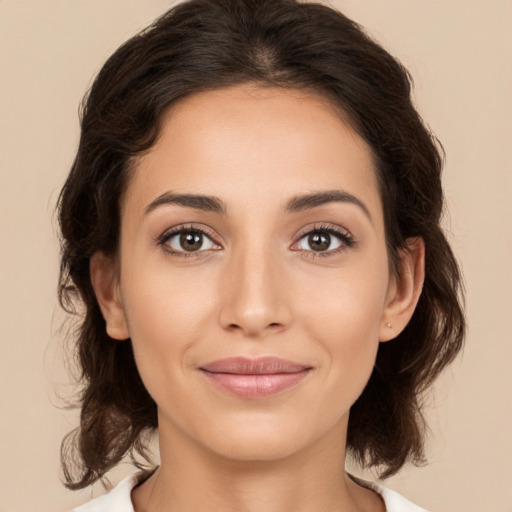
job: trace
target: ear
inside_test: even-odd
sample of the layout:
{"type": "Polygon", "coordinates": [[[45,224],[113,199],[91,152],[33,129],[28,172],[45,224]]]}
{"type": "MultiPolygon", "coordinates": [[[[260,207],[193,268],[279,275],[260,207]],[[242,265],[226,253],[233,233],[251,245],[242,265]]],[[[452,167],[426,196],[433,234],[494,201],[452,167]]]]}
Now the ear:
{"type": "Polygon", "coordinates": [[[393,339],[401,333],[411,318],[414,312],[422,291],[425,272],[425,245],[423,239],[418,237],[406,239],[406,248],[399,251],[400,259],[400,274],[391,278],[386,299],[386,303],[379,331],[379,341],[384,342],[393,339]]]}
{"type": "Polygon", "coordinates": [[[106,330],[108,335],[112,338],[118,340],[124,340],[130,337],[126,317],[124,306],[121,299],[116,263],[113,259],[100,252],[95,252],[90,260],[90,276],[92,285],[100,308],[106,323],[106,330]]]}

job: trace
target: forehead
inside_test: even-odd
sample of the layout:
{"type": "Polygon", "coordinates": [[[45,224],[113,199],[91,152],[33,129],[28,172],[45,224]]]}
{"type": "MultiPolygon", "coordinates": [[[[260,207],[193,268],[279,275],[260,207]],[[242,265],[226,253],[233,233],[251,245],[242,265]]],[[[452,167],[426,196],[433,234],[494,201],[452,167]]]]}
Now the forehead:
{"type": "Polygon", "coordinates": [[[338,188],[363,197],[380,211],[380,204],[373,156],[370,147],[351,127],[344,114],[329,101],[320,96],[307,92],[249,85],[235,87],[194,94],[179,101],[163,116],[159,138],[151,150],[136,160],[125,200],[139,203],[140,209],[165,191],[206,193],[242,203],[259,201],[267,207],[297,193],[338,188]]]}

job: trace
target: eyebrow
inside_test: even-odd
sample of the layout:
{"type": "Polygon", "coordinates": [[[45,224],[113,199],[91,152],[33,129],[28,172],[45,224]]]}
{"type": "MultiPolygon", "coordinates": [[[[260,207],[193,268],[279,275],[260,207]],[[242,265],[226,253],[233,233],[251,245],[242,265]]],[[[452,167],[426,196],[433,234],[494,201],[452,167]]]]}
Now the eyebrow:
{"type": "Polygon", "coordinates": [[[159,196],[146,207],[145,212],[146,215],[162,205],[176,204],[182,206],[220,214],[226,214],[226,208],[220,199],[212,196],[193,194],[178,194],[170,192],[165,192],[159,196]]]}
{"type": "Polygon", "coordinates": [[[355,196],[345,191],[339,190],[327,190],[304,195],[297,196],[290,199],[286,207],[286,211],[291,212],[299,212],[317,207],[326,204],[335,202],[348,203],[358,206],[368,218],[372,222],[372,218],[368,208],[362,201],[355,196]]]}
{"type": "MultiPolygon", "coordinates": [[[[354,204],[360,208],[371,222],[372,220],[371,214],[365,204],[355,196],[345,191],[339,190],[327,190],[293,197],[288,201],[285,210],[287,212],[295,213],[315,208],[322,205],[336,202],[354,204]]],[[[223,202],[218,197],[199,194],[179,194],[168,191],[159,196],[148,205],[145,210],[146,215],[160,206],[173,204],[209,212],[225,215],[227,210],[223,202]]]]}

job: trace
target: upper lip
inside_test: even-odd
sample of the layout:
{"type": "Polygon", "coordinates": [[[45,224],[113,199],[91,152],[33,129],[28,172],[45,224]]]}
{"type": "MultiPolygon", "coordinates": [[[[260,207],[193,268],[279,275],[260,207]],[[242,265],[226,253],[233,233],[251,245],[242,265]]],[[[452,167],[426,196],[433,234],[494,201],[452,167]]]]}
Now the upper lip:
{"type": "Polygon", "coordinates": [[[243,357],[234,357],[225,359],[217,360],[202,366],[200,369],[212,373],[225,373],[245,375],[261,375],[291,373],[298,373],[312,368],[306,365],[276,357],[262,357],[254,359],[243,357]]]}

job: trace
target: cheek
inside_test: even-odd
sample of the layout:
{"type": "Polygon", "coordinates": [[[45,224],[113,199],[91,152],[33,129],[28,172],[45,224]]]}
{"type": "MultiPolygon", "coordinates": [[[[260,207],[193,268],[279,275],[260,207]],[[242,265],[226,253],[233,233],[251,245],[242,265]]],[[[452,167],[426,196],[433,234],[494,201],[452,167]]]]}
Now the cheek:
{"type": "Polygon", "coordinates": [[[309,323],[306,329],[310,331],[312,336],[325,350],[331,360],[330,363],[334,368],[343,367],[343,374],[362,371],[373,365],[378,345],[378,329],[381,310],[377,307],[371,308],[367,302],[358,304],[355,300],[351,301],[344,297],[332,304],[325,305],[326,307],[315,315],[311,315],[309,323]]]}
{"type": "Polygon", "coordinates": [[[169,384],[169,378],[180,377],[175,365],[186,365],[188,348],[196,342],[207,329],[206,325],[211,321],[215,311],[215,298],[212,288],[204,285],[209,282],[187,271],[171,272],[167,269],[159,269],[153,266],[150,271],[128,272],[122,288],[123,298],[131,338],[139,371],[149,392],[160,387],[167,388],[169,384]],[[172,363],[174,372],[169,371],[172,363]]]}
{"type": "Polygon", "coordinates": [[[378,332],[385,304],[388,282],[386,269],[376,265],[361,265],[361,272],[354,266],[323,279],[312,282],[306,289],[312,290],[307,294],[297,295],[297,302],[301,301],[302,312],[297,312],[297,318],[309,324],[311,328],[322,333],[323,337],[330,338],[338,338],[342,346],[349,345],[359,346],[367,341],[376,341],[378,337],[378,332]]]}
{"type": "Polygon", "coordinates": [[[308,295],[308,300],[301,301],[301,310],[297,311],[297,318],[308,337],[322,347],[322,351],[327,361],[325,366],[328,370],[328,378],[333,388],[350,390],[350,399],[354,401],[364,388],[373,368],[379,344],[379,330],[381,323],[387,289],[387,268],[381,271],[361,273],[355,271],[324,282],[321,291],[319,287],[311,288],[316,292],[308,295]]]}
{"type": "MultiPolygon", "coordinates": [[[[214,305],[214,296],[211,284],[212,280],[205,276],[201,276],[199,271],[189,269],[177,271],[170,270],[164,265],[159,266],[153,265],[146,271],[140,271],[134,272],[124,281],[123,292],[127,314],[130,325],[132,335],[137,335],[140,328],[155,334],[159,333],[166,338],[172,333],[178,335],[173,337],[179,339],[184,336],[185,338],[195,330],[214,305]]],[[[148,342],[154,337],[150,336],[148,342]]]]}

